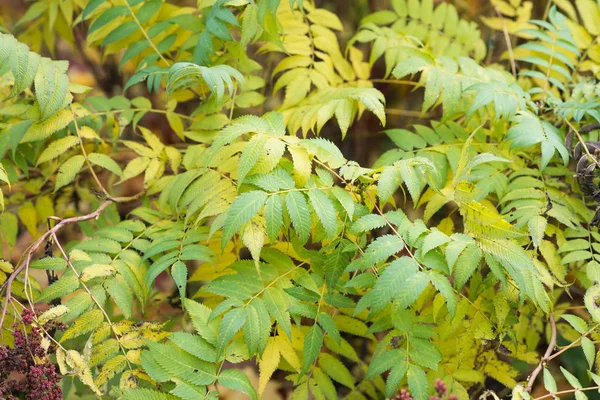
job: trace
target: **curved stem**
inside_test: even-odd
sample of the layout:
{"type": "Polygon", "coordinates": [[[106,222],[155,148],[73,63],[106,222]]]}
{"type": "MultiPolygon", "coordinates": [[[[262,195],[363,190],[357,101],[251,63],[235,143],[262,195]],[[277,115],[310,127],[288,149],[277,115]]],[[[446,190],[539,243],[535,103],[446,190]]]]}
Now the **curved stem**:
{"type": "Polygon", "coordinates": [[[63,219],[39,238],[26,250],[25,259],[15,270],[6,281],[5,286],[5,298],[4,303],[0,317],[0,326],[2,326],[6,315],[11,297],[11,288],[13,282],[23,270],[28,269],[30,263],[34,252],[38,250],[49,238],[53,236],[61,229],[68,224],[80,222],[93,219],[99,216],[109,205],[114,203],[114,201],[110,199],[100,205],[94,212],[81,216],[63,219]]]}
{"type": "Polygon", "coordinates": [[[549,319],[551,327],[551,336],[550,341],[546,350],[537,367],[533,371],[530,375],[528,379],[528,383],[525,390],[528,392],[531,392],[535,380],[543,368],[545,363],[555,356],[551,355],[556,346],[557,332],[556,325],[553,314],[549,314],[549,319]]]}

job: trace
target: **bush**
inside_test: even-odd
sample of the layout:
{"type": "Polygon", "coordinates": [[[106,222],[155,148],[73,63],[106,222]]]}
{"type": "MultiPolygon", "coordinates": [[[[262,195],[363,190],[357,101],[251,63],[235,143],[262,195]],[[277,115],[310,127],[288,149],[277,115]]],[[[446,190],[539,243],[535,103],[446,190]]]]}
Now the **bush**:
{"type": "Polygon", "coordinates": [[[257,400],[274,381],[293,399],[476,399],[546,399],[564,395],[584,399],[600,387],[595,358],[600,324],[600,217],[597,167],[600,163],[600,5],[592,1],[551,1],[542,9],[522,0],[496,0],[473,22],[463,5],[427,0],[392,0],[390,7],[359,15],[360,23],[351,36],[343,36],[367,3],[316,5],[310,0],[271,1],[43,0],[31,3],[15,24],[13,11],[5,11],[0,39],[0,182],[2,257],[0,264],[2,344],[0,358],[3,396],[43,399],[98,397],[132,399],[215,399],[227,388],[257,400]]]}

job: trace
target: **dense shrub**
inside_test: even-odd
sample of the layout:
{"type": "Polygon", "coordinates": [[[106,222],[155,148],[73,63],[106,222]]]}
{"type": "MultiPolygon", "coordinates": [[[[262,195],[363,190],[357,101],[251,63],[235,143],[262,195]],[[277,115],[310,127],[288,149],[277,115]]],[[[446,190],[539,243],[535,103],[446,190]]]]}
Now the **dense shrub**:
{"type": "Polygon", "coordinates": [[[0,36],[0,198],[3,247],[0,265],[1,302],[0,393],[11,398],[215,399],[228,388],[257,400],[274,381],[293,399],[500,399],[588,398],[600,388],[596,356],[600,322],[600,223],[597,167],[600,163],[600,3],[591,0],[535,2],[494,0],[474,20],[463,2],[399,0],[354,19],[366,1],[315,4],[310,0],[197,0],[38,0],[23,10],[4,11],[0,36]]]}

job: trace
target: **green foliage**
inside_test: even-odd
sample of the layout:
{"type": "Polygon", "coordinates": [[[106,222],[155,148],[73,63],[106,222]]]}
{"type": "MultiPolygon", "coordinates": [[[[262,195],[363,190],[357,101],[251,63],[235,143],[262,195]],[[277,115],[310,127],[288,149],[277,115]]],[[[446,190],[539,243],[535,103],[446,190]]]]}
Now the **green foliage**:
{"type": "Polygon", "coordinates": [[[542,19],[531,20],[531,2],[494,0],[495,16],[482,19],[498,35],[514,41],[499,59],[476,23],[457,5],[429,0],[392,0],[392,8],[363,16],[355,36],[341,35],[347,22],[311,1],[199,1],[193,7],[160,0],[35,1],[10,34],[0,32],[0,192],[1,274],[3,343],[26,305],[40,308],[33,324],[65,323],[42,333],[54,336],[48,351],[64,376],[78,376],[75,398],[91,395],[130,399],[215,399],[224,388],[263,399],[270,381],[284,374],[294,387],[292,398],[391,398],[404,388],[417,400],[436,394],[438,378],[461,400],[482,392],[491,379],[513,391],[513,399],[527,399],[539,373],[549,394],[556,396],[566,382],[578,398],[585,398],[583,377],[561,366],[555,341],[576,353],[592,381],[598,386],[596,347],[600,317],[600,238],[590,198],[598,202],[597,160],[600,87],[599,7],[594,1],[552,1],[542,19]],[[56,41],[41,36],[46,30],[75,45],[74,30],[87,31],[82,58],[101,70],[104,64],[126,77],[117,96],[108,95],[101,80],[92,88],[75,83],[67,63],[40,56],[41,51],[55,53],[56,41]],[[339,140],[364,132],[360,118],[386,125],[387,148],[369,167],[348,159],[339,140]],[[415,86],[421,123],[402,127],[389,106],[398,99],[374,84],[415,86]],[[258,387],[235,363],[257,363],[258,387]],[[384,78],[375,77],[379,58],[384,60],[384,78]],[[568,164],[571,156],[577,161],[576,176],[568,164]]]}

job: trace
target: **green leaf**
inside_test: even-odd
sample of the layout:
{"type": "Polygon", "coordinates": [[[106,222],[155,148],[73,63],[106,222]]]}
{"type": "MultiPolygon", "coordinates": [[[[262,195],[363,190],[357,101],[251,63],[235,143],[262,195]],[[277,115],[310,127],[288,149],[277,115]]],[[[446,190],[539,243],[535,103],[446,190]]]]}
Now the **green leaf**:
{"type": "Polygon", "coordinates": [[[388,375],[386,383],[386,396],[390,398],[394,395],[401,381],[404,377],[408,369],[408,365],[405,359],[398,359],[388,375]]]}
{"type": "Polygon", "coordinates": [[[565,320],[578,332],[583,335],[583,334],[588,333],[587,332],[589,328],[587,322],[580,317],[570,314],[564,314],[560,317],[565,320]]]}
{"type": "Polygon", "coordinates": [[[176,347],[150,341],[147,341],[146,343],[155,362],[173,377],[183,379],[183,380],[196,385],[205,385],[212,384],[216,378],[216,367],[212,364],[207,363],[186,353],[182,350],[178,350],[176,347]]]}
{"type": "Polygon", "coordinates": [[[111,239],[103,238],[93,238],[85,241],[79,242],[74,248],[85,251],[100,252],[112,254],[118,254],[121,250],[121,245],[116,241],[111,239]]]}
{"type": "Polygon", "coordinates": [[[52,270],[57,271],[64,270],[67,266],[67,261],[63,258],[47,257],[39,260],[34,261],[30,263],[29,267],[35,269],[52,270]]]}
{"type": "Polygon", "coordinates": [[[456,294],[455,296],[454,290],[448,279],[444,276],[433,271],[428,271],[428,275],[429,279],[432,284],[446,299],[448,311],[451,317],[454,317],[457,307],[456,294]]]}
{"type": "Polygon", "coordinates": [[[101,28],[110,22],[114,21],[116,19],[121,16],[130,14],[126,6],[115,6],[109,8],[104,12],[97,18],[93,22],[88,30],[88,35],[101,28]]]}
{"type": "Polygon", "coordinates": [[[370,363],[365,376],[365,379],[372,379],[383,374],[386,371],[397,365],[400,363],[406,365],[406,353],[404,349],[392,349],[381,354],[373,358],[370,363]]]}
{"type": "Polygon", "coordinates": [[[340,333],[332,317],[326,313],[322,312],[318,314],[318,322],[324,330],[337,344],[341,344],[341,338],[340,333]]]}
{"type": "Polygon", "coordinates": [[[389,200],[403,182],[403,179],[399,167],[394,166],[384,168],[378,179],[378,193],[380,200],[384,201],[389,200]]]}
{"type": "Polygon", "coordinates": [[[163,4],[161,0],[150,0],[145,2],[144,2],[143,6],[138,10],[136,14],[137,18],[140,23],[144,23],[151,19],[155,14],[159,11],[163,4]]]}
{"type": "Polygon", "coordinates": [[[177,286],[181,298],[186,298],[186,290],[187,278],[188,274],[187,267],[182,261],[177,261],[172,265],[171,270],[171,274],[177,286]]]}
{"type": "Polygon", "coordinates": [[[314,363],[316,359],[320,354],[320,350],[323,344],[323,332],[320,327],[315,323],[308,331],[304,339],[304,344],[303,348],[304,352],[303,363],[301,373],[302,374],[306,373],[314,363]]]}
{"type": "Polygon", "coordinates": [[[114,278],[106,281],[105,285],[106,289],[110,296],[115,302],[125,318],[130,319],[133,312],[133,294],[130,288],[125,279],[120,275],[118,275],[114,278]]]}
{"type": "Polygon", "coordinates": [[[75,155],[63,163],[59,169],[56,178],[55,188],[54,190],[55,192],[62,187],[67,185],[72,182],[79,171],[82,167],[85,161],[84,156],[80,155],[75,155]]]}
{"type": "Polygon", "coordinates": [[[327,234],[329,239],[334,239],[337,228],[337,214],[334,206],[332,202],[325,193],[317,189],[308,191],[308,197],[317,215],[327,234]]]}
{"type": "Polygon", "coordinates": [[[286,207],[295,230],[302,243],[307,243],[311,227],[310,213],[309,213],[307,201],[302,193],[297,191],[290,191],[285,196],[286,207]]]}
{"type": "Polygon", "coordinates": [[[133,21],[128,21],[123,23],[118,26],[107,35],[102,41],[101,46],[103,47],[128,37],[138,30],[138,25],[133,21]]]}
{"type": "Polygon", "coordinates": [[[582,389],[582,386],[579,380],[572,374],[561,366],[560,365],[560,369],[562,373],[565,377],[570,385],[574,388],[578,389],[582,389]]]}
{"type": "Polygon", "coordinates": [[[238,196],[227,211],[227,217],[224,223],[222,241],[222,247],[224,248],[231,239],[235,233],[239,231],[243,225],[250,221],[250,219],[256,215],[262,207],[267,199],[267,193],[265,192],[256,190],[244,193],[238,196]]]}
{"type": "Polygon", "coordinates": [[[281,199],[280,195],[271,195],[267,200],[265,206],[265,213],[266,231],[270,241],[275,242],[278,238],[281,226],[283,222],[283,203],[281,199]]]}
{"type": "Polygon", "coordinates": [[[258,398],[257,394],[248,377],[248,376],[241,371],[236,369],[227,369],[222,371],[219,375],[218,379],[218,383],[225,387],[244,393],[250,396],[253,400],[257,400],[258,398]]]}
{"type": "Polygon", "coordinates": [[[287,296],[283,290],[271,287],[264,291],[263,297],[270,315],[275,319],[285,334],[291,339],[292,337],[292,330],[289,312],[287,310],[289,306],[287,300],[287,296]]]}
{"type": "Polygon", "coordinates": [[[61,343],[69,339],[78,337],[82,335],[90,332],[97,328],[104,321],[104,317],[102,311],[98,309],[94,309],[85,313],[81,316],[75,320],[74,324],[69,327],[63,334],[60,340],[61,343]]]}
{"type": "Polygon", "coordinates": [[[248,351],[252,354],[258,353],[261,354],[264,350],[267,344],[271,329],[271,320],[269,316],[265,305],[262,299],[257,298],[248,305],[247,310],[247,315],[244,327],[244,332],[245,342],[248,348],[248,351]]]}
{"type": "Polygon", "coordinates": [[[429,391],[428,383],[426,375],[422,368],[411,364],[408,368],[407,376],[409,389],[411,393],[414,398],[421,399],[426,399],[429,391]]]}
{"type": "Polygon", "coordinates": [[[585,336],[584,335],[581,339],[581,346],[589,366],[589,369],[592,370],[594,363],[596,353],[596,349],[594,344],[590,339],[585,336]]]}
{"type": "Polygon", "coordinates": [[[217,361],[217,358],[215,349],[203,339],[199,336],[184,332],[174,332],[169,336],[169,340],[188,353],[197,357],[205,361],[213,363],[217,361]]]}
{"type": "Polygon", "coordinates": [[[238,169],[238,188],[243,183],[244,179],[257,162],[265,147],[268,138],[260,134],[252,137],[246,145],[243,150],[239,160],[238,169]]]}
{"type": "Polygon", "coordinates": [[[555,393],[558,391],[556,382],[551,372],[545,367],[544,368],[543,375],[544,381],[544,385],[547,391],[551,393],[555,393]]]}
{"type": "Polygon", "coordinates": [[[64,107],[70,100],[67,96],[71,97],[68,91],[69,80],[63,69],[56,63],[43,59],[37,72],[35,78],[35,91],[40,109],[41,119],[44,120],[48,118],[64,107]]]}
{"type": "Polygon", "coordinates": [[[325,275],[327,286],[330,290],[334,290],[336,286],[339,279],[342,275],[349,262],[349,255],[345,253],[343,248],[340,244],[331,254],[329,254],[325,262],[325,275]]]}
{"type": "Polygon", "coordinates": [[[25,120],[10,126],[0,137],[0,159],[4,159],[5,154],[8,149],[9,144],[12,148],[13,159],[14,157],[19,143],[33,122],[33,120],[25,120]]]}
{"type": "Polygon", "coordinates": [[[36,303],[42,303],[49,302],[52,300],[66,296],[66,295],[75,291],[79,288],[79,282],[78,277],[71,273],[66,273],[58,279],[60,280],[53,283],[43,290],[40,294],[36,299],[36,303]]]}
{"type": "Polygon", "coordinates": [[[243,308],[234,308],[224,315],[219,328],[219,335],[217,339],[216,351],[218,355],[221,355],[229,342],[233,337],[241,328],[244,324],[246,317],[246,310],[243,308]]]}
{"type": "Polygon", "coordinates": [[[49,161],[60,156],[66,151],[79,143],[78,137],[74,136],[69,136],[62,138],[55,141],[45,148],[38,158],[36,165],[49,161]]]}
{"type": "Polygon", "coordinates": [[[120,167],[113,159],[106,155],[98,153],[92,153],[88,155],[89,161],[93,164],[97,165],[113,173],[118,176],[123,177],[123,172],[120,167]]]}
{"type": "Polygon", "coordinates": [[[518,123],[510,128],[506,135],[506,140],[512,140],[510,147],[518,149],[524,149],[541,142],[541,149],[542,155],[540,169],[544,170],[550,161],[556,151],[559,153],[565,166],[569,159],[568,151],[564,145],[562,135],[558,129],[549,122],[541,120],[538,116],[528,112],[521,112],[514,120],[518,123]]]}
{"type": "Polygon", "coordinates": [[[328,353],[321,353],[319,357],[319,364],[323,371],[328,375],[335,381],[351,389],[354,389],[354,379],[350,372],[342,362],[337,358],[328,353]]]}
{"type": "Polygon", "coordinates": [[[528,220],[528,225],[529,233],[532,239],[532,241],[535,247],[538,248],[540,247],[545,234],[545,230],[547,225],[547,219],[542,216],[536,216],[528,220]]]}

